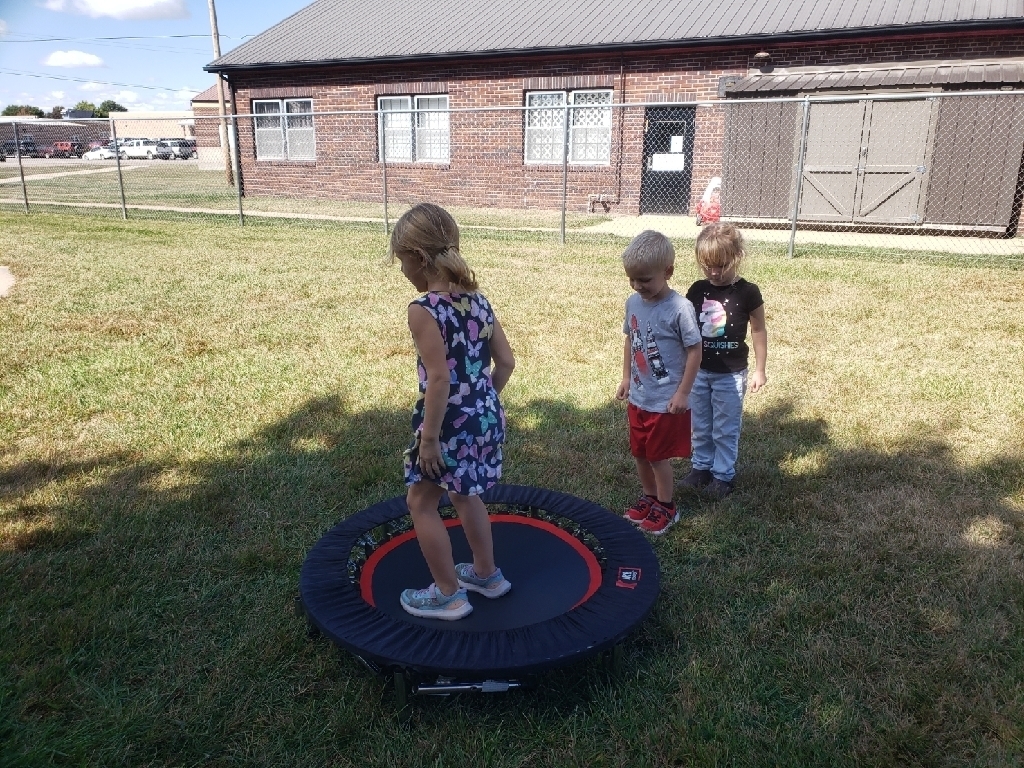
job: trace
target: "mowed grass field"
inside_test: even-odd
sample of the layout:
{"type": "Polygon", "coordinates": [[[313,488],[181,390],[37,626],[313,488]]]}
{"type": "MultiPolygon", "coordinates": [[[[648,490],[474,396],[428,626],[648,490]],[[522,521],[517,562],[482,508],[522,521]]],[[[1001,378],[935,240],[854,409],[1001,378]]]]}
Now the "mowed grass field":
{"type": "MultiPolygon", "coordinates": [[[[304,555],[335,521],[402,491],[401,462],[415,390],[414,358],[404,310],[414,291],[386,260],[379,226],[146,220],[0,212],[1,261],[18,279],[0,313],[0,765],[179,766],[1013,766],[1024,758],[1024,271],[1001,264],[834,251],[792,260],[753,249],[743,271],[763,289],[769,330],[769,385],[747,401],[737,492],[718,504],[679,492],[687,516],[654,546],[662,566],[662,593],[654,612],[626,644],[623,674],[611,681],[596,660],[546,674],[537,690],[414,701],[410,724],[399,723],[390,686],[323,640],[310,640],[291,608],[304,555]]],[[[505,480],[575,493],[619,512],[638,493],[621,404],[612,399],[621,369],[621,308],[629,290],[618,259],[625,241],[594,236],[560,249],[547,234],[466,232],[462,247],[502,319],[520,363],[504,397],[510,421],[505,480]]],[[[696,276],[690,242],[679,242],[675,286],[683,291],[696,276]]]]}

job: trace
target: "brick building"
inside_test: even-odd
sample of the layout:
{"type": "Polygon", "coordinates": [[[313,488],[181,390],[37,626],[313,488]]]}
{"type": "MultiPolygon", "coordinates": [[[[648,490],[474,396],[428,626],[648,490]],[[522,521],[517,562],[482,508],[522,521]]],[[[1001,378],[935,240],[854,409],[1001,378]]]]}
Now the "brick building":
{"type": "MultiPolygon", "coordinates": [[[[284,194],[371,201],[380,199],[385,158],[389,194],[411,201],[429,198],[464,205],[558,209],[562,198],[563,166],[570,210],[582,210],[597,201],[613,212],[690,212],[711,176],[724,176],[740,215],[771,218],[779,211],[737,198],[739,169],[735,158],[764,163],[765,142],[789,142],[799,120],[797,105],[750,109],[702,108],[693,101],[740,105],[765,96],[911,92],[920,94],[1024,87],[1024,0],[953,0],[943,3],[847,0],[805,4],[784,0],[745,0],[713,6],[693,0],[648,0],[622,5],[575,0],[557,6],[534,0],[499,8],[477,0],[400,0],[384,5],[367,0],[319,0],[205,67],[226,78],[239,115],[239,138],[243,185],[247,194],[284,194]],[[740,141],[737,126],[746,126],[747,136],[740,141]]],[[[992,114],[1004,151],[1001,185],[1017,185],[1024,128],[1024,102],[1011,93],[992,114]]],[[[936,142],[943,122],[936,109],[876,109],[876,124],[887,119],[891,133],[924,120],[921,142],[936,142]]],[[[838,110],[831,125],[816,119],[812,131],[830,133],[861,117],[838,110]]],[[[783,171],[758,168],[782,201],[788,193],[783,171]]]]}

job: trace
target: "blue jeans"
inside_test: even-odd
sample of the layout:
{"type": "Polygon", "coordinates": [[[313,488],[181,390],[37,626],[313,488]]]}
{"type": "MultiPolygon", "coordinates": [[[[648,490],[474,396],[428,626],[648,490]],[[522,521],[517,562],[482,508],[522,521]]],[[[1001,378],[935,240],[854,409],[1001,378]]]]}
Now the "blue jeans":
{"type": "Polygon", "coordinates": [[[692,411],[692,468],[700,470],[710,470],[713,477],[728,482],[734,478],[742,422],[743,400],[746,388],[747,370],[734,373],[716,373],[700,369],[697,375],[690,395],[689,404],[692,411]]]}

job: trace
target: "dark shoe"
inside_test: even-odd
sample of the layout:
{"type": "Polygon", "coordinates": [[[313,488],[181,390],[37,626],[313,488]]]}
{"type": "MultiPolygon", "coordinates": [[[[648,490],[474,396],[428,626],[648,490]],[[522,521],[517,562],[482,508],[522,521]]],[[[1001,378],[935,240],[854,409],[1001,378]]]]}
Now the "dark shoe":
{"type": "Polygon", "coordinates": [[[715,500],[722,500],[734,491],[734,483],[730,481],[725,481],[715,478],[707,485],[704,491],[707,496],[715,500]]]}
{"type": "Polygon", "coordinates": [[[713,480],[710,470],[692,469],[688,475],[678,481],[677,485],[681,487],[686,487],[695,490],[700,490],[709,484],[713,480]]]}

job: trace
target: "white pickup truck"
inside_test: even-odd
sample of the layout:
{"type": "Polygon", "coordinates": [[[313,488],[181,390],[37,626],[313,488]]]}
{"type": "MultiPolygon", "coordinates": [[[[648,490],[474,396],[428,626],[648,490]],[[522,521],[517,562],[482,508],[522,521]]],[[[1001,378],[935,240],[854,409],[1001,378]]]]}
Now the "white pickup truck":
{"type": "Polygon", "coordinates": [[[119,148],[119,153],[122,159],[152,159],[156,157],[158,141],[149,139],[134,139],[124,142],[119,148]]]}

